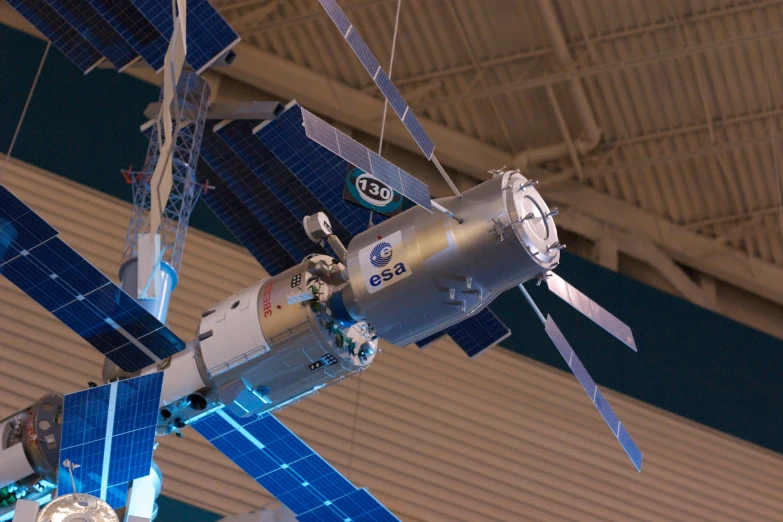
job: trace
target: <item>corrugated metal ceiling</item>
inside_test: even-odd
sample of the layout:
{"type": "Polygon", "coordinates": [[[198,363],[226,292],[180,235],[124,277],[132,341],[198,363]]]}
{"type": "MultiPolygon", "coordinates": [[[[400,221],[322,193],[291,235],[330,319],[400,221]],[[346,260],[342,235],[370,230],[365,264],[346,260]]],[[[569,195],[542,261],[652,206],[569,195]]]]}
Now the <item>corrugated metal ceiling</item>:
{"type": "MultiPolygon", "coordinates": [[[[783,19],[780,1],[651,1],[603,0],[588,2],[565,0],[554,2],[575,65],[566,70],[555,59],[535,1],[476,0],[404,0],[392,77],[417,113],[512,154],[563,140],[544,86],[551,85],[574,139],[581,129],[565,80],[580,77],[603,134],[602,144],[582,161],[584,174],[582,182],[768,262],[783,265],[783,239],[779,168],[780,119],[783,112],[783,19]]],[[[373,83],[317,3],[308,0],[276,1],[223,0],[215,3],[245,40],[271,53],[378,96],[373,83]]],[[[382,64],[389,62],[397,1],[393,0],[360,0],[341,4],[382,64]]],[[[567,159],[548,165],[555,170],[572,170],[567,159]]]]}

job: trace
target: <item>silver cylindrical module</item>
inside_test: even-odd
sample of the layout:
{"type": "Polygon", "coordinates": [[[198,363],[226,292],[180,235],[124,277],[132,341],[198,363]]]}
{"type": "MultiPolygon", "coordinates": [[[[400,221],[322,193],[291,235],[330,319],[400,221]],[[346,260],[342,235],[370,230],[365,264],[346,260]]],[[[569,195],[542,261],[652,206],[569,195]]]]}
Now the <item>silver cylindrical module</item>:
{"type": "Polygon", "coordinates": [[[463,193],[461,197],[442,198],[437,201],[461,218],[462,224],[439,212],[431,213],[417,206],[356,236],[349,245],[346,259],[350,287],[342,292],[338,300],[354,319],[366,319],[381,337],[396,345],[404,345],[441,330],[481,310],[503,291],[557,266],[560,246],[550,210],[532,184],[517,171],[508,171],[463,193]]]}
{"type": "Polygon", "coordinates": [[[196,356],[205,379],[217,393],[220,402],[237,415],[246,416],[277,408],[312,392],[334,381],[361,370],[370,364],[377,349],[377,340],[367,323],[341,324],[333,319],[327,303],[331,295],[346,284],[341,276],[344,266],[329,256],[315,255],[307,258],[301,264],[240,291],[204,313],[200,324],[195,348],[196,356]]]}

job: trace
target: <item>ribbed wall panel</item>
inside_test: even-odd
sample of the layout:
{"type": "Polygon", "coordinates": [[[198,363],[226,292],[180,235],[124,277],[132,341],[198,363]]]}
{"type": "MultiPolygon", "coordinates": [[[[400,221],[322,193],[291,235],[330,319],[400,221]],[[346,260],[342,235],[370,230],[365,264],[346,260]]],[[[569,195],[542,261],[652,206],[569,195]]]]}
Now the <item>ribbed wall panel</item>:
{"type": "MultiPolygon", "coordinates": [[[[386,347],[369,370],[280,413],[281,419],[358,485],[366,486],[405,521],[541,520],[774,520],[783,514],[783,457],[605,389],[606,394],[644,453],[644,471],[638,475],[573,376],[498,348],[471,361],[446,337],[426,349],[386,347]]],[[[98,353],[5,280],[0,277],[0,418],[29,405],[46,391],[73,392],[100,378],[102,360],[98,353]]],[[[115,281],[130,209],[128,204],[27,165],[11,161],[2,182],[60,230],[63,238],[115,281]]],[[[154,456],[164,472],[164,494],[221,513],[243,513],[274,501],[271,497],[190,429],[183,439],[166,437],[154,456]]],[[[192,337],[202,310],[265,275],[249,253],[234,245],[191,229],[169,318],[173,330],[186,340],[192,337]]]]}

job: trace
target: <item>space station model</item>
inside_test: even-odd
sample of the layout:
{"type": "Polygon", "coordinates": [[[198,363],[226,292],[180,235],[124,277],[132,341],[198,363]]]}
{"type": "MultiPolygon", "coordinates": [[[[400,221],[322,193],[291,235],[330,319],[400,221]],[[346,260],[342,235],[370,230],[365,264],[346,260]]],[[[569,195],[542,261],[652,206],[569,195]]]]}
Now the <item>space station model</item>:
{"type": "MultiPolygon", "coordinates": [[[[631,329],[553,273],[562,250],[554,220],[558,210],[549,208],[529,178],[515,169],[494,170],[492,179],[455,196],[431,200],[426,185],[295,103],[255,105],[227,116],[208,103],[209,87],[196,73],[182,72],[173,90],[164,89],[154,115],[171,104],[175,135],[154,119],[141,128],[151,139],[144,169],[125,172],[135,197],[118,287],[60,239],[56,230],[4,187],[0,187],[0,272],[107,357],[104,384],[65,396],[51,395],[0,422],[0,487],[37,501],[56,494],[97,498],[119,512],[153,519],[152,502],[160,490],[160,474],[152,465],[154,439],[191,426],[304,521],[386,521],[399,520],[366,491],[355,487],[276,419],[274,412],[366,369],[380,352],[380,340],[399,346],[416,343],[422,348],[446,333],[472,358],[511,334],[487,306],[503,292],[517,286],[533,306],[546,331],[638,469],[643,456],[555,324],[538,310],[522,284],[529,281],[545,282],[552,291],[635,350],[631,329]],[[176,286],[190,212],[200,198],[271,275],[204,310],[193,338],[183,341],[164,325],[170,296],[176,286]],[[375,184],[376,200],[404,197],[413,206],[388,219],[345,201],[339,186],[349,169],[357,169],[375,184]],[[156,177],[164,160],[170,167],[170,197],[156,201],[156,177]]],[[[319,1],[424,153],[444,175],[429,136],[334,0],[319,1]]],[[[201,2],[190,2],[190,9],[205,9],[201,2]]]]}

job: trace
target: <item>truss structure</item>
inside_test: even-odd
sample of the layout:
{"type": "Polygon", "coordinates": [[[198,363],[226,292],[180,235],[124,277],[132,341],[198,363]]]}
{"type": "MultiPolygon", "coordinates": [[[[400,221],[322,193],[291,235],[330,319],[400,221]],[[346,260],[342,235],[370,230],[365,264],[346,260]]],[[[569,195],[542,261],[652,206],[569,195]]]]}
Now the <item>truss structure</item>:
{"type": "MultiPolygon", "coordinates": [[[[195,174],[208,107],[210,90],[207,83],[194,73],[183,72],[177,87],[176,107],[172,110],[175,141],[172,151],[173,186],[161,220],[160,235],[161,261],[169,264],[178,274],[184,248],[189,217],[204,187],[197,183],[195,174]]],[[[128,173],[125,178],[132,184],[133,206],[122,259],[122,264],[137,256],[139,235],[150,233],[150,205],[152,188],[150,182],[156,165],[160,158],[161,143],[160,125],[158,120],[145,129],[150,138],[146,161],[141,171],[128,173]]]]}

